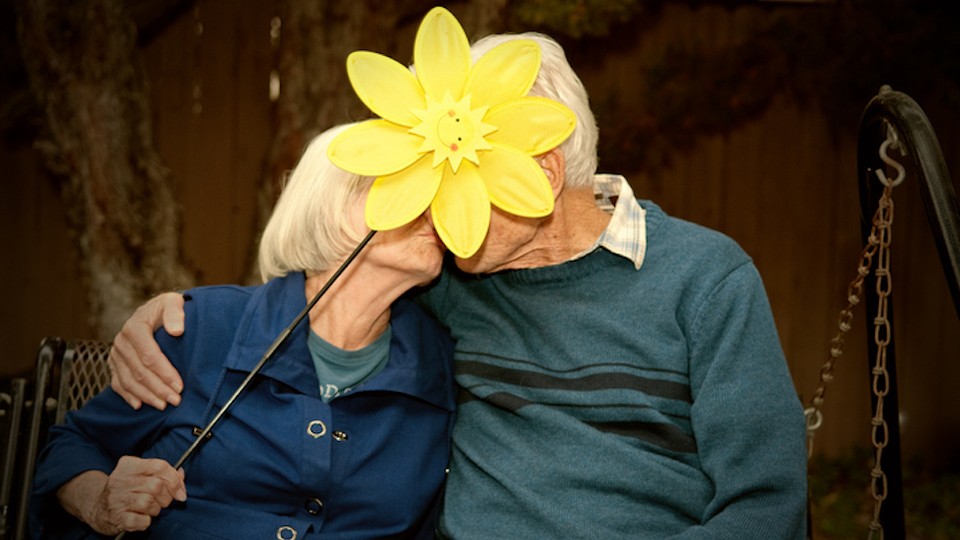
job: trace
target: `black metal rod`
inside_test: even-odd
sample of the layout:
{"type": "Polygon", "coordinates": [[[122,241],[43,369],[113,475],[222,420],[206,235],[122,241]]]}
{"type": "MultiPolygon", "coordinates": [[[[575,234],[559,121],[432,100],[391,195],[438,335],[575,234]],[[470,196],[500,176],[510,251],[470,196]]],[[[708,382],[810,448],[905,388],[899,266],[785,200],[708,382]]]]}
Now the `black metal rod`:
{"type": "Polygon", "coordinates": [[[25,480],[21,485],[19,494],[20,502],[15,523],[14,539],[26,538],[28,515],[28,501],[31,490],[36,461],[40,449],[39,444],[41,432],[41,425],[45,424],[43,415],[46,399],[46,393],[51,380],[53,367],[55,360],[62,352],[65,345],[63,341],[58,338],[46,338],[41,344],[38,355],[34,393],[25,459],[24,470],[25,480]]]}
{"type": "MultiPolygon", "coordinates": [[[[193,442],[181,456],[174,465],[174,469],[180,469],[188,458],[193,454],[211,431],[263,367],[292,333],[313,307],[341,275],[373,237],[376,231],[371,230],[323,286],[297,316],[277,337],[259,361],[217,413],[197,435],[193,442]]],[[[115,540],[120,540],[126,535],[125,531],[115,536],[115,540]]]]}
{"type": "MultiPolygon", "coordinates": [[[[17,505],[12,502],[12,491],[14,482],[17,477],[15,466],[20,446],[18,444],[27,393],[27,379],[22,377],[12,379],[10,392],[11,402],[8,437],[4,456],[2,478],[0,485],[0,538],[7,538],[9,532],[8,517],[13,518],[16,514],[17,505]]],[[[24,486],[33,471],[25,470],[21,473],[28,478],[23,479],[24,486]]],[[[22,494],[20,494],[19,506],[26,507],[26,500],[22,494]]]]}

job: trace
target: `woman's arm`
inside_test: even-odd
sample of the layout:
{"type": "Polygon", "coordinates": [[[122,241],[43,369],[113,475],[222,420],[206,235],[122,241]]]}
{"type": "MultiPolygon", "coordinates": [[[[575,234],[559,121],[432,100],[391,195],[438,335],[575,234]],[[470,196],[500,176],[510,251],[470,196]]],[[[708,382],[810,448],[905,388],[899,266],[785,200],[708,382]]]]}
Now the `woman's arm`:
{"type": "Polygon", "coordinates": [[[62,520],[69,513],[93,529],[102,532],[122,528],[131,530],[178,497],[185,495],[185,483],[169,463],[176,454],[176,449],[150,453],[147,457],[167,459],[167,464],[160,460],[128,457],[146,452],[155,438],[163,433],[165,423],[173,411],[164,412],[149,408],[134,410],[116,393],[107,388],[79,409],[68,413],[65,422],[51,426],[47,443],[39,456],[30,504],[31,522],[37,536],[44,537],[44,531],[74,526],[62,520]],[[130,521],[131,516],[121,515],[129,512],[143,513],[144,517],[130,521]],[[113,514],[101,512],[109,508],[113,514]]]}
{"type": "Polygon", "coordinates": [[[158,459],[143,459],[131,456],[124,456],[110,475],[96,470],[87,471],[75,477],[57,490],[57,498],[63,508],[101,534],[115,535],[122,531],[145,531],[150,525],[152,518],[156,516],[174,500],[186,501],[186,491],[182,470],[178,471],[165,461],[158,459]]]}

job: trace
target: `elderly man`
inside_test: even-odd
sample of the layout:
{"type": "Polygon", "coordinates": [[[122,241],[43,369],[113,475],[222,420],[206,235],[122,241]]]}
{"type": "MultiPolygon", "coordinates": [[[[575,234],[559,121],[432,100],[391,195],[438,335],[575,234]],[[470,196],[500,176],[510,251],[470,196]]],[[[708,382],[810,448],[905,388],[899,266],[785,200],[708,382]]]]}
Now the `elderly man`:
{"type": "MultiPolygon", "coordinates": [[[[729,237],[671,217],[650,201],[637,201],[624,178],[595,174],[598,132],[584,88],[555,41],[537,34],[486,37],[472,46],[474,57],[504,41],[521,37],[536,40],[542,51],[542,66],[530,94],[557,100],[576,114],[578,127],[562,145],[537,157],[555,195],[553,213],[543,218],[518,217],[493,208],[486,240],[473,256],[457,259],[419,299],[450,331],[456,342],[455,373],[461,392],[439,536],[455,538],[802,538],[805,526],[806,474],[803,413],[787,368],[762,282],[749,257],[729,237]],[[612,213],[598,206],[597,189],[616,200],[612,213]]],[[[162,323],[171,334],[182,326],[179,295],[167,293],[142,306],[116,338],[113,356],[114,386],[133,406],[177,404],[183,383],[154,345],[150,332],[162,323]]]]}

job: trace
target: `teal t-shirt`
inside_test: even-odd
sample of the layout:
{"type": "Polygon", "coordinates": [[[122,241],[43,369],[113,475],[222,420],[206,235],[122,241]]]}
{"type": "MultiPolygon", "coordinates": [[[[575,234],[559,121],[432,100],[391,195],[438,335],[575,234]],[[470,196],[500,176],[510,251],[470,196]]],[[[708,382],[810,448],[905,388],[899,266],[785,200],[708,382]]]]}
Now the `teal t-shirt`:
{"type": "Polygon", "coordinates": [[[389,347],[391,339],[392,329],[388,326],[385,332],[369,345],[363,348],[352,351],[345,350],[332,345],[311,330],[308,339],[308,345],[318,377],[321,397],[325,403],[336,397],[347,393],[362,383],[379,373],[387,363],[389,356],[389,347]]]}

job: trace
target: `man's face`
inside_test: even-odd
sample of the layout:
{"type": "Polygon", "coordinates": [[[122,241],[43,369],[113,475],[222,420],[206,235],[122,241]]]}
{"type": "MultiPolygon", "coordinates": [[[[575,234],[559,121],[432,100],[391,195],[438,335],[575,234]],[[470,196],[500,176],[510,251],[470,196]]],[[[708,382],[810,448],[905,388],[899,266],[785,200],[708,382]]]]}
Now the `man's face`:
{"type": "Polygon", "coordinates": [[[507,213],[494,206],[491,210],[490,227],[485,240],[480,249],[470,258],[456,258],[456,264],[463,271],[475,274],[496,272],[504,270],[539,266],[535,261],[535,253],[531,248],[538,229],[545,218],[524,218],[507,213]]]}
{"type": "MultiPolygon", "coordinates": [[[[550,258],[558,243],[563,244],[565,240],[553,238],[547,232],[554,218],[553,214],[540,218],[519,217],[492,206],[489,229],[484,242],[476,253],[467,259],[456,257],[456,264],[463,271],[474,274],[489,273],[510,269],[533,268],[557,263],[550,258]]],[[[565,159],[562,151],[558,148],[536,157],[537,162],[543,169],[554,190],[554,197],[558,197],[565,178],[565,159]]]]}

